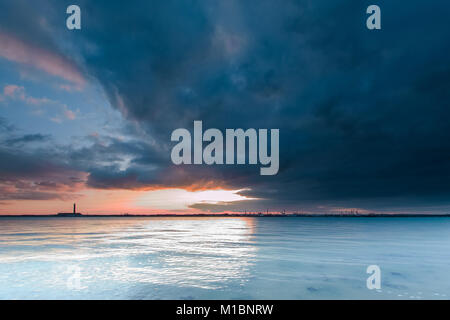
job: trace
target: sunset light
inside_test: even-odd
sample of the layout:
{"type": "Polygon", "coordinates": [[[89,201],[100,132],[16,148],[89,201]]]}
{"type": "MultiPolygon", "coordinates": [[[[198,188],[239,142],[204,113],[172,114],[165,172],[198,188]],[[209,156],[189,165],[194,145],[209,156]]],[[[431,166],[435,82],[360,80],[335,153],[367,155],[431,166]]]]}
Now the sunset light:
{"type": "Polygon", "coordinates": [[[213,190],[193,191],[189,191],[182,189],[165,189],[163,190],[159,190],[146,192],[137,198],[136,205],[149,208],[171,210],[178,210],[189,209],[190,206],[201,203],[204,204],[214,204],[248,200],[256,200],[253,198],[244,197],[238,193],[246,189],[234,190],[213,190]]]}
{"type": "MultiPolygon", "coordinates": [[[[108,310],[116,316],[174,319],[287,319],[324,313],[366,316],[354,308],[362,300],[412,300],[398,311],[412,310],[414,300],[450,300],[450,125],[450,1],[311,1],[177,0],[173,1],[49,0],[0,0],[0,305],[3,300],[38,300],[28,307],[10,303],[12,315],[25,310],[44,315],[105,317],[108,310]],[[50,299],[63,303],[64,312],[43,304],[50,299]],[[318,301],[333,302],[329,307],[318,305],[318,301]],[[125,300],[140,300],[127,306],[125,300]],[[89,299],[89,309],[81,304],[89,299]]],[[[360,308],[381,317],[392,315],[383,305],[365,304],[360,308]]],[[[437,313],[434,304],[425,311],[431,316],[437,313]]]]}

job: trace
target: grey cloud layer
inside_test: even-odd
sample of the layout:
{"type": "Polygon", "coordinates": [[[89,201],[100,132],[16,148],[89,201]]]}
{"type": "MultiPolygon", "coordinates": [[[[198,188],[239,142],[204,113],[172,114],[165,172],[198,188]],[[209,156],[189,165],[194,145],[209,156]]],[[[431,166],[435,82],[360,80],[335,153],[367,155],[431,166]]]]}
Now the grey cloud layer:
{"type": "MultiPolygon", "coordinates": [[[[138,1],[130,5],[108,1],[81,1],[84,28],[76,34],[67,33],[66,41],[78,49],[75,60],[82,61],[80,69],[101,83],[111,103],[129,121],[137,124],[141,131],[134,130],[135,140],[128,143],[115,142],[105,151],[97,144],[72,157],[73,165],[90,173],[87,184],[99,188],[132,188],[174,186],[197,188],[221,185],[231,188],[252,188],[245,195],[270,200],[273,207],[282,206],[296,208],[303,203],[311,207],[330,203],[371,208],[400,204],[419,198],[426,203],[445,203],[450,193],[449,175],[450,132],[448,128],[450,80],[449,41],[450,32],[446,23],[450,5],[442,2],[411,1],[407,6],[401,1],[379,1],[383,14],[382,30],[374,32],[365,29],[365,8],[371,3],[363,1],[263,1],[258,2],[238,1],[168,1],[160,2],[138,1]],[[205,127],[226,128],[280,128],[280,172],[275,177],[259,177],[256,167],[197,167],[193,166],[175,167],[170,164],[170,132],[179,127],[191,128],[194,120],[202,120],[205,127]],[[132,159],[125,170],[120,170],[117,163],[126,154],[132,159]]],[[[48,31],[34,25],[44,46],[53,47],[48,31]]],[[[27,25],[20,27],[11,22],[12,31],[25,38],[27,25]]],[[[63,10],[65,4],[49,1],[54,11],[63,10]]]]}

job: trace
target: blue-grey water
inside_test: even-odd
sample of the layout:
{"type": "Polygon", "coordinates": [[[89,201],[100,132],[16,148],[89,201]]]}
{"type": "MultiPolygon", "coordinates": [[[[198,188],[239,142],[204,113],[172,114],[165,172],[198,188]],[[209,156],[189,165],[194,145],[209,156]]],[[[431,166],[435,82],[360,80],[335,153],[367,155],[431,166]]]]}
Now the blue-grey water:
{"type": "Polygon", "coordinates": [[[450,218],[298,218],[294,217],[272,218],[265,217],[253,218],[156,218],[106,218],[0,218],[0,299],[448,299],[450,295],[450,218]],[[381,271],[381,288],[369,290],[366,285],[368,265],[378,265],[381,271]]]}

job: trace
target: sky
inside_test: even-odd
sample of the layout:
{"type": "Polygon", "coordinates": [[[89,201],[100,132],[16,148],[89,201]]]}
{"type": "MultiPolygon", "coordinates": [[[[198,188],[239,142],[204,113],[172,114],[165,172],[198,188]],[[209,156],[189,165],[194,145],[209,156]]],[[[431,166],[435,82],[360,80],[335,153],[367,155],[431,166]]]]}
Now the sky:
{"type": "Polygon", "coordinates": [[[293,212],[330,213],[351,211],[378,213],[448,213],[450,206],[450,131],[449,127],[450,105],[450,29],[448,23],[450,4],[445,1],[343,1],[205,0],[132,1],[81,1],[41,0],[39,4],[24,0],[0,0],[0,214],[51,214],[70,210],[74,201],[81,212],[93,214],[215,213],[226,212],[293,212]],[[280,130],[280,168],[276,175],[260,176],[259,165],[174,165],[169,157],[174,144],[169,137],[176,128],[192,129],[194,120],[202,120],[204,128],[263,128],[280,130]],[[81,30],[66,29],[66,7],[76,3],[81,9],[81,30]],[[381,8],[382,30],[368,30],[366,8],[375,3],[381,8]]]}

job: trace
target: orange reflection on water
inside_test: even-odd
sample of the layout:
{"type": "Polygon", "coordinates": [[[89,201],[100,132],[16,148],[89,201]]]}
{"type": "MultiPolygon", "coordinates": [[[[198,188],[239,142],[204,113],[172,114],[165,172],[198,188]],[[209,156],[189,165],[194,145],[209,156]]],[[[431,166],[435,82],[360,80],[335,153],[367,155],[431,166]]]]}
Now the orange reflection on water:
{"type": "Polygon", "coordinates": [[[232,280],[245,282],[256,255],[256,248],[253,244],[252,235],[254,231],[256,219],[235,217],[170,217],[128,218],[124,217],[108,218],[95,218],[36,218],[4,219],[0,227],[0,245],[7,250],[0,251],[0,263],[12,263],[35,262],[58,263],[58,268],[49,269],[48,277],[56,285],[64,285],[66,278],[61,272],[61,266],[77,264],[83,271],[84,283],[86,287],[98,281],[114,281],[130,283],[146,283],[160,285],[190,286],[201,288],[217,288],[232,280]]]}

